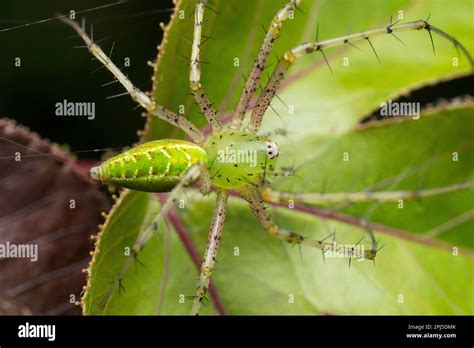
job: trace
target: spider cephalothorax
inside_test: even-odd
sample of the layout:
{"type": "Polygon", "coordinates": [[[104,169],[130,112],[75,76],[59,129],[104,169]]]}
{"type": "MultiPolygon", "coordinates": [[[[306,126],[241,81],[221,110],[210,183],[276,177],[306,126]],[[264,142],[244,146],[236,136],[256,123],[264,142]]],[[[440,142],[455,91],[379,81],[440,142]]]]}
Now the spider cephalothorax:
{"type": "MultiPolygon", "coordinates": [[[[218,187],[229,189],[235,189],[243,186],[247,184],[259,184],[264,176],[265,172],[274,172],[276,169],[276,159],[272,151],[268,151],[269,144],[274,144],[270,139],[265,136],[252,135],[246,132],[227,130],[216,133],[209,137],[204,144],[204,148],[208,154],[208,164],[213,184],[218,187]]],[[[278,151],[275,144],[273,151],[278,151]]]]}
{"type": "MultiPolygon", "coordinates": [[[[288,70],[299,57],[316,52],[322,52],[329,48],[359,41],[367,41],[376,36],[411,30],[434,32],[449,40],[466,55],[472,65],[472,59],[464,47],[454,38],[423,20],[405,23],[391,23],[386,27],[323,41],[305,43],[287,51],[278,62],[255,103],[251,102],[259,85],[266,62],[285,22],[301,0],[291,0],[277,12],[270,25],[229,124],[223,125],[219,116],[208,98],[200,81],[200,53],[204,10],[208,1],[201,0],[196,3],[189,81],[191,91],[202,112],[211,127],[212,133],[206,137],[203,132],[185,117],[181,116],[158,104],[145,93],[136,88],[111,60],[85,33],[76,23],[66,18],[62,18],[78,32],[93,55],[110,70],[135,101],[151,114],[181,129],[193,142],[178,140],[158,140],[145,143],[110,159],[90,171],[92,177],[105,183],[142,191],[160,192],[171,191],[157,216],[142,230],[121,270],[112,283],[111,287],[95,311],[102,311],[115,290],[120,287],[123,276],[156,230],[159,222],[164,219],[174,200],[185,186],[201,181],[201,192],[208,195],[215,190],[217,198],[209,233],[208,242],[200,271],[199,281],[191,313],[198,314],[201,304],[207,293],[225,220],[229,191],[234,190],[250,204],[250,208],[260,222],[264,230],[271,236],[291,244],[304,244],[321,250],[323,254],[337,249],[334,237],[332,241],[311,239],[277,225],[266,208],[264,201],[279,203],[296,202],[311,203],[316,201],[323,202],[378,200],[396,200],[402,197],[412,197],[413,193],[408,191],[374,192],[369,195],[365,192],[343,193],[299,193],[275,192],[269,187],[267,177],[286,176],[292,172],[275,166],[279,151],[277,144],[271,140],[269,135],[258,135],[265,114],[288,70]],[[243,122],[248,112],[251,121],[244,127],[243,122]]],[[[360,255],[362,259],[374,260],[379,249],[373,233],[369,230],[371,248],[360,255]]],[[[470,185],[457,185],[452,187],[417,192],[417,197],[466,188],[470,185]]],[[[349,255],[349,265],[355,249],[354,245],[349,255]]]]}

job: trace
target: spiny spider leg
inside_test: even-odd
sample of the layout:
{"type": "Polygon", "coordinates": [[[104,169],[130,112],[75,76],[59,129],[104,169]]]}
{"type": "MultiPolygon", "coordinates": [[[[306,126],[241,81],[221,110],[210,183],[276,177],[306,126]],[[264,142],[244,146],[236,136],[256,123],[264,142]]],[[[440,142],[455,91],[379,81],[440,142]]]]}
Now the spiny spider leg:
{"type": "Polygon", "coordinates": [[[222,126],[217,117],[217,114],[211,103],[205,93],[200,82],[201,75],[200,64],[200,51],[202,32],[202,28],[205,4],[208,2],[204,0],[199,0],[196,5],[195,14],[194,30],[190,66],[190,88],[201,110],[211,127],[213,133],[221,130],[222,126]]]}
{"type": "Polygon", "coordinates": [[[247,110],[248,110],[250,102],[258,86],[268,58],[272,50],[274,43],[278,37],[282,27],[283,23],[295,9],[300,2],[300,0],[290,0],[285,6],[280,9],[272,20],[271,24],[267,32],[251,71],[239,100],[237,108],[231,122],[230,128],[235,129],[240,129],[247,110]]]}
{"type": "Polygon", "coordinates": [[[266,178],[274,178],[272,179],[286,178],[296,176],[296,171],[291,167],[283,167],[278,171],[266,172],[266,178]]]}
{"type": "Polygon", "coordinates": [[[474,61],[466,49],[460,42],[450,35],[439,29],[430,25],[426,20],[418,20],[418,21],[396,24],[391,24],[386,27],[344,36],[338,38],[315,42],[304,43],[286,52],[275,68],[272,74],[267,82],[263,92],[259,96],[255,107],[253,108],[250,122],[246,129],[252,133],[256,133],[260,128],[264,115],[273,99],[287,71],[297,58],[302,57],[303,55],[315,52],[320,52],[324,54],[323,50],[329,48],[353,43],[358,41],[367,40],[372,47],[370,39],[377,36],[385,34],[391,34],[397,32],[426,29],[431,36],[431,32],[438,34],[454,44],[456,48],[460,48],[467,58],[472,66],[474,66],[474,61]]]}
{"type": "Polygon", "coordinates": [[[203,301],[207,293],[211,276],[213,271],[216,257],[225,221],[227,204],[229,193],[227,190],[218,190],[217,193],[216,203],[213,214],[212,223],[209,231],[208,242],[201,267],[200,272],[199,283],[191,312],[191,315],[198,315],[202,301],[203,301]]]}
{"type": "Polygon", "coordinates": [[[109,300],[116,289],[121,287],[122,280],[134,260],[137,260],[138,256],[155,232],[157,232],[159,222],[164,219],[164,218],[183,188],[191,184],[200,176],[203,171],[207,170],[204,164],[196,164],[191,166],[178,183],[169,194],[165,203],[161,206],[158,214],[146,228],[140,232],[132,247],[130,256],[127,257],[120,271],[114,280],[111,286],[102,300],[95,312],[100,312],[104,310],[109,300]]]}
{"type": "MultiPolygon", "coordinates": [[[[291,244],[305,244],[315,248],[319,249],[323,252],[336,249],[336,242],[330,243],[320,240],[308,239],[301,235],[279,227],[273,220],[264,203],[257,189],[251,187],[247,187],[239,192],[240,195],[249,202],[250,208],[259,221],[266,232],[273,237],[291,244]]],[[[371,250],[364,250],[364,254],[359,256],[371,260],[375,258],[377,252],[377,248],[376,244],[372,244],[371,250]]]]}
{"type": "Polygon", "coordinates": [[[296,193],[277,191],[272,190],[270,187],[264,187],[261,191],[262,198],[267,202],[278,203],[287,203],[290,201],[315,205],[327,203],[352,202],[383,201],[383,202],[392,201],[396,201],[402,199],[408,200],[439,195],[455,191],[474,188],[474,181],[454,184],[447,186],[417,190],[381,191],[372,192],[370,191],[352,192],[316,193],[296,193]]]}
{"type": "Polygon", "coordinates": [[[145,109],[151,114],[181,129],[194,141],[199,144],[204,141],[204,137],[202,133],[193,123],[160,105],[157,105],[146,93],[135,87],[132,83],[111,60],[98,45],[94,43],[91,39],[81,28],[76,22],[65,16],[60,16],[59,19],[73,28],[84,41],[90,53],[102,63],[114,76],[123,86],[132,99],[145,109]]]}
{"type": "Polygon", "coordinates": [[[276,129],[275,129],[266,133],[265,133],[261,135],[266,136],[270,138],[273,138],[277,136],[287,136],[288,134],[287,130],[283,128],[278,128],[276,129]]]}
{"type": "Polygon", "coordinates": [[[209,195],[212,191],[212,179],[209,170],[206,170],[201,173],[200,184],[201,188],[200,189],[201,194],[205,196],[209,195]]]}

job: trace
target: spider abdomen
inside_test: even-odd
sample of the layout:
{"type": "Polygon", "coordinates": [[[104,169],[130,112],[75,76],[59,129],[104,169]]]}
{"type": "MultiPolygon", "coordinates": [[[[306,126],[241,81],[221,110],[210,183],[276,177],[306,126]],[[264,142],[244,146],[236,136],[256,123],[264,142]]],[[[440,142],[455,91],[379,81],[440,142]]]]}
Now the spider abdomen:
{"type": "Polygon", "coordinates": [[[174,187],[179,181],[187,170],[194,164],[200,162],[207,163],[207,157],[205,152],[202,148],[195,144],[190,142],[178,140],[158,140],[145,143],[140,145],[109,159],[99,166],[91,169],[91,176],[95,179],[108,184],[136,190],[152,192],[163,192],[168,191],[174,187]]]}
{"type": "Polygon", "coordinates": [[[277,145],[267,137],[234,130],[224,130],[210,136],[206,141],[203,147],[207,153],[208,159],[208,166],[213,184],[219,187],[229,189],[238,188],[246,184],[255,184],[260,183],[266,172],[274,171],[278,152],[277,145]]]}

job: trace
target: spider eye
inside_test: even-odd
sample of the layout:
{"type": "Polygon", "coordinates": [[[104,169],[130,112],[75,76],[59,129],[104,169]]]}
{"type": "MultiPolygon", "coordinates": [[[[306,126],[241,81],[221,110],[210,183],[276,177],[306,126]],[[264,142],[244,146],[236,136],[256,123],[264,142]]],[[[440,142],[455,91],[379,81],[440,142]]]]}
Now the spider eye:
{"type": "Polygon", "coordinates": [[[276,143],[271,141],[267,141],[266,145],[268,158],[271,159],[275,158],[279,154],[278,147],[276,143]]]}

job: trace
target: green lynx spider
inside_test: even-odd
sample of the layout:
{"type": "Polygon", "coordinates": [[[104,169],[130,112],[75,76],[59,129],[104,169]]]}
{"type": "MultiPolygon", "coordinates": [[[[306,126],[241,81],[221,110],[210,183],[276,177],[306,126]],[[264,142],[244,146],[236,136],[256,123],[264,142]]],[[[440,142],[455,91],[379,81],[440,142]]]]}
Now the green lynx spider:
{"type": "MultiPolygon", "coordinates": [[[[392,23],[386,27],[323,41],[304,43],[286,52],[278,63],[252,109],[249,124],[242,128],[243,121],[260,82],[265,65],[284,23],[297,7],[301,0],[291,0],[277,12],[270,25],[246,83],[229,127],[224,127],[200,82],[200,50],[203,19],[207,1],[200,0],[196,2],[189,81],[190,89],[213,132],[207,137],[189,120],[152,101],[148,95],[135,87],[102,50],[81,28],[77,23],[65,17],[60,17],[81,36],[90,52],[106,67],[124,87],[133,100],[153,115],[181,129],[191,138],[193,142],[178,140],[158,140],[145,143],[110,159],[98,166],[91,169],[92,178],[101,182],[130,189],[153,192],[170,192],[159,213],[148,226],[141,231],[132,249],[132,255],[128,257],[109,290],[101,302],[99,310],[103,310],[114,291],[121,286],[122,278],[157,229],[158,223],[164,218],[183,188],[200,180],[202,194],[207,195],[216,190],[217,198],[209,233],[208,242],[200,270],[198,286],[191,313],[196,316],[207,293],[225,221],[229,191],[234,190],[250,204],[250,208],[270,236],[292,244],[304,244],[324,251],[331,250],[337,244],[320,240],[313,240],[279,227],[266,209],[264,201],[284,203],[290,199],[303,203],[338,202],[346,200],[393,200],[440,194],[473,186],[469,185],[458,185],[414,192],[402,191],[380,192],[336,193],[328,194],[275,192],[268,185],[267,177],[292,175],[291,170],[276,171],[276,161],[279,154],[277,144],[270,139],[271,134],[257,135],[265,113],[290,66],[301,56],[315,52],[321,52],[325,49],[361,41],[368,41],[375,36],[410,30],[426,30],[431,38],[433,32],[449,40],[466,55],[472,66],[472,58],[464,47],[455,38],[432,26],[425,19],[406,23],[392,23]],[[219,160],[219,151],[230,146],[236,151],[255,155],[255,166],[249,161],[242,163],[229,162],[219,160]]],[[[374,261],[378,250],[376,239],[371,234],[372,247],[359,256],[374,261]]]]}

